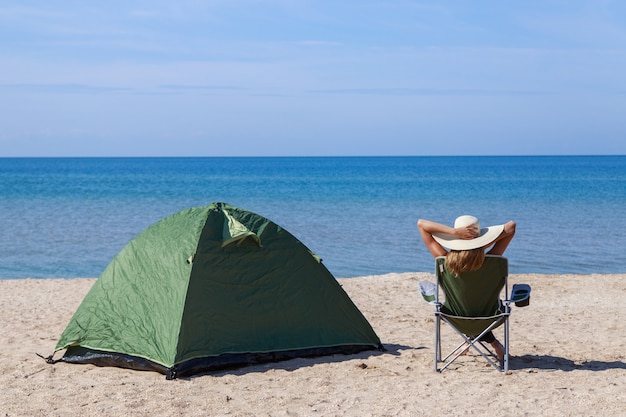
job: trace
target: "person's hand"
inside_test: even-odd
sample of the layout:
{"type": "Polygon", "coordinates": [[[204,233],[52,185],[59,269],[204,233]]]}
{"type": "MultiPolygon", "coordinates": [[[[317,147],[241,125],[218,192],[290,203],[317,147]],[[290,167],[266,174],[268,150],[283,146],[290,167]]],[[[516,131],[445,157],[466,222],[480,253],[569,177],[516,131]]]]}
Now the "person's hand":
{"type": "Polygon", "coordinates": [[[460,228],[456,228],[454,229],[455,233],[455,236],[460,237],[458,238],[463,239],[467,240],[477,238],[480,232],[478,228],[477,228],[475,224],[473,224],[460,228]]]}

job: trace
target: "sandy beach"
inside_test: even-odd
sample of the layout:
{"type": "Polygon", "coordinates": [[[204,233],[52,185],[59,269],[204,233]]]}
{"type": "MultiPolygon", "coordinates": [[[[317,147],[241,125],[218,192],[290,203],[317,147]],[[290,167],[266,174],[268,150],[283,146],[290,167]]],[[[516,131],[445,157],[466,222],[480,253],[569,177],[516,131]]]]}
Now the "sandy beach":
{"type": "Polygon", "coordinates": [[[159,373],[60,363],[51,366],[35,354],[49,355],[73,313],[93,283],[94,279],[2,280],[0,284],[2,367],[0,378],[0,411],[3,416],[415,416],[447,415],[578,416],[626,416],[626,304],[623,299],[626,288],[626,275],[511,275],[509,283],[525,282],[533,287],[530,307],[514,308],[511,318],[511,360],[508,374],[500,373],[472,354],[441,374],[433,371],[433,307],[422,300],[417,290],[418,281],[434,278],[428,273],[404,273],[338,280],[375,329],[388,351],[295,360],[218,372],[169,382],[159,373]]]}

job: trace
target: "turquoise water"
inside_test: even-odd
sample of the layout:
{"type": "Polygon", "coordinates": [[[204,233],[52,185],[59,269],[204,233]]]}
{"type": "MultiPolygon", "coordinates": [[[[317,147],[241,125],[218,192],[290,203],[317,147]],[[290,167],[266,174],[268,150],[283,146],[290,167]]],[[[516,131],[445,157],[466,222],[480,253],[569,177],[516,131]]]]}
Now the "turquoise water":
{"type": "Polygon", "coordinates": [[[419,238],[415,224],[420,217],[451,223],[458,214],[475,214],[484,225],[502,223],[512,219],[518,223],[517,234],[508,251],[511,273],[626,273],[626,209],[626,156],[547,157],[370,157],[233,158],[0,158],[0,278],[96,277],[124,245],[153,222],[182,209],[222,201],[261,214],[287,229],[318,255],[337,278],[394,272],[431,271],[433,262],[419,238]]]}

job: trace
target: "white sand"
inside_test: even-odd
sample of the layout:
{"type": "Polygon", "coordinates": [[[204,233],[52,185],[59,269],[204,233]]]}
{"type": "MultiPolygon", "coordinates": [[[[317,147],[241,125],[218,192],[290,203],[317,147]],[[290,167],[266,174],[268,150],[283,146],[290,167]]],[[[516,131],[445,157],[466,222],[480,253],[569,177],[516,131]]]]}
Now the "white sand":
{"type": "Polygon", "coordinates": [[[461,415],[562,416],[626,416],[626,301],[626,275],[517,275],[510,277],[510,283],[525,282],[533,286],[530,307],[514,308],[511,318],[511,371],[505,375],[487,366],[474,355],[465,356],[459,364],[440,374],[433,370],[433,308],[421,300],[417,288],[417,281],[433,278],[430,274],[408,273],[345,279],[339,281],[370,322],[388,350],[291,361],[244,368],[171,381],[159,373],[61,363],[49,365],[35,354],[49,355],[71,316],[93,283],[94,279],[0,280],[1,330],[0,416],[401,416],[461,415]]]}

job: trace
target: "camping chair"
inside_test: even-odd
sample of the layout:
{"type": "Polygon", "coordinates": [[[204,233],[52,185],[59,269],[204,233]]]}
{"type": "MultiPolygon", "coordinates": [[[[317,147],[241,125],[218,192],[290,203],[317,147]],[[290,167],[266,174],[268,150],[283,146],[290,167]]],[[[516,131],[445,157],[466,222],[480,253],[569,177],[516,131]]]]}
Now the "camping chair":
{"type": "Polygon", "coordinates": [[[526,284],[515,284],[510,294],[508,292],[508,261],[503,256],[487,255],[480,270],[464,273],[459,278],[445,269],[445,257],[436,257],[436,283],[420,282],[420,291],[427,302],[435,305],[435,370],[441,372],[462,355],[472,349],[479,353],[492,366],[502,372],[507,372],[509,365],[509,319],[512,302],[521,307],[529,305],[530,287],[526,284]],[[504,324],[504,358],[501,363],[495,354],[481,339],[485,334],[504,324]],[[441,332],[441,321],[448,324],[464,340],[446,356],[442,359],[441,332]],[[439,287],[444,291],[445,303],[439,302],[439,287]],[[504,287],[505,300],[500,300],[500,293],[504,287]]]}

